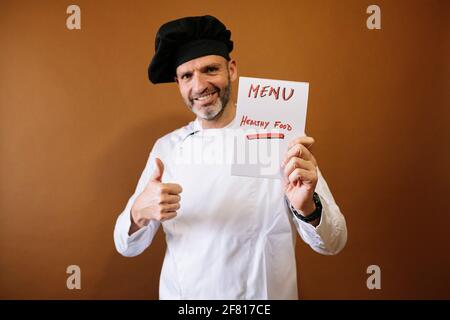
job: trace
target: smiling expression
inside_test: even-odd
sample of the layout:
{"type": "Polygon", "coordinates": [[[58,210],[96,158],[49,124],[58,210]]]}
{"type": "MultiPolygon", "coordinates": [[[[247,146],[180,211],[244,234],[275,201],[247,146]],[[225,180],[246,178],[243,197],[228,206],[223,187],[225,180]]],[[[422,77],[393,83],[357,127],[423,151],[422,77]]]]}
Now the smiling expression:
{"type": "Polygon", "coordinates": [[[230,98],[231,86],[231,81],[235,80],[237,76],[235,60],[228,61],[223,57],[215,55],[210,55],[191,60],[177,67],[176,74],[176,81],[185,104],[200,118],[204,120],[214,120],[220,117],[228,103],[230,98]]]}

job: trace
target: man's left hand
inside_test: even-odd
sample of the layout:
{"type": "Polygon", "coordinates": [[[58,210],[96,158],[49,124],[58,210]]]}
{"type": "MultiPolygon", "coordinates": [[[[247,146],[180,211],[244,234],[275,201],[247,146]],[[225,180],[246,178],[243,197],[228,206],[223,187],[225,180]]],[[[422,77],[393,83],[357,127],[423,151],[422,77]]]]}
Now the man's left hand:
{"type": "Polygon", "coordinates": [[[313,199],[314,191],[318,180],[317,167],[317,163],[313,155],[309,150],[314,142],[314,138],[305,136],[297,138],[291,141],[288,146],[288,150],[282,163],[283,173],[285,185],[284,191],[286,196],[295,209],[299,210],[303,215],[307,216],[315,211],[315,205],[313,199]]]}

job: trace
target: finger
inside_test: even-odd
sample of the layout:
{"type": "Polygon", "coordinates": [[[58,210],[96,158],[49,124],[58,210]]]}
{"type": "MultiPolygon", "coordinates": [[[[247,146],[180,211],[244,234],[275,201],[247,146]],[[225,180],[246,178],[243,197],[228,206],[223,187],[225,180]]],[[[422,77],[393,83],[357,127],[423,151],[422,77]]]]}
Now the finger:
{"type": "Polygon", "coordinates": [[[161,213],[165,213],[175,211],[179,209],[180,208],[180,204],[178,203],[173,203],[171,204],[162,204],[160,205],[160,209],[161,213]]]}
{"type": "Polygon", "coordinates": [[[289,148],[296,144],[301,144],[305,146],[305,147],[309,149],[314,143],[315,142],[314,138],[307,136],[302,136],[304,137],[299,137],[294,139],[289,142],[288,147],[289,148]]]}
{"type": "Polygon", "coordinates": [[[169,194],[163,193],[160,198],[160,204],[167,203],[167,204],[178,203],[181,199],[182,198],[178,195],[169,194]]]}
{"type": "Polygon", "coordinates": [[[164,165],[162,161],[158,158],[155,159],[155,164],[156,166],[154,172],[153,172],[151,177],[150,180],[161,182],[164,171],[164,165]]]}
{"type": "Polygon", "coordinates": [[[295,145],[294,145],[290,148],[288,150],[283,160],[283,165],[284,165],[288,162],[290,158],[295,156],[298,157],[300,156],[302,151],[301,150],[301,145],[297,144],[295,145]]]}
{"type": "Polygon", "coordinates": [[[310,150],[303,145],[302,144],[298,144],[298,145],[301,150],[299,157],[305,160],[313,162],[315,166],[316,165],[317,167],[317,163],[314,156],[313,155],[310,150]]]}
{"type": "Polygon", "coordinates": [[[170,218],[176,215],[177,214],[176,210],[167,211],[163,210],[166,208],[160,205],[157,207],[153,206],[147,207],[142,209],[141,212],[142,217],[149,219],[158,221],[162,221],[164,219],[170,218]]]}
{"type": "Polygon", "coordinates": [[[170,211],[172,212],[167,212],[163,214],[162,218],[160,220],[161,222],[172,219],[173,218],[177,216],[177,212],[175,211],[170,211]]]}
{"type": "Polygon", "coordinates": [[[315,173],[308,170],[297,168],[289,175],[288,179],[290,183],[294,184],[298,181],[305,183],[313,182],[315,173]]]}
{"type": "Polygon", "coordinates": [[[282,162],[282,166],[283,168],[292,157],[300,157],[300,156],[302,152],[301,146],[300,144],[296,144],[289,149],[288,150],[282,162]]]}
{"type": "Polygon", "coordinates": [[[176,195],[182,192],[182,188],[181,185],[173,183],[162,183],[161,186],[161,194],[169,194],[176,195]]]}
{"type": "Polygon", "coordinates": [[[287,164],[286,163],[291,160],[290,159],[294,157],[301,158],[308,161],[312,161],[316,166],[318,164],[317,163],[314,157],[310,151],[303,145],[302,144],[298,144],[293,146],[288,150],[288,151],[282,163],[282,166],[287,164]]]}
{"type": "Polygon", "coordinates": [[[286,178],[296,169],[298,168],[310,171],[315,171],[315,166],[313,162],[309,161],[299,158],[293,157],[287,164],[284,168],[284,174],[286,178]]]}
{"type": "Polygon", "coordinates": [[[310,151],[300,144],[298,144],[289,149],[285,157],[281,163],[281,166],[284,167],[290,162],[295,161],[297,161],[293,159],[301,159],[306,161],[310,161],[314,166],[318,166],[316,160],[310,151]]]}

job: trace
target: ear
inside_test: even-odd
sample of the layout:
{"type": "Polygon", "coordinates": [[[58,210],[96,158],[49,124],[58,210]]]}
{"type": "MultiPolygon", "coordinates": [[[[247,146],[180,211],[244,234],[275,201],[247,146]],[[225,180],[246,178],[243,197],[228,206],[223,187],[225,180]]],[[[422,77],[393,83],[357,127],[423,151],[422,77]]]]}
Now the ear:
{"type": "Polygon", "coordinates": [[[237,78],[237,67],[236,60],[233,59],[228,62],[228,69],[231,81],[235,81],[237,78]]]}
{"type": "Polygon", "coordinates": [[[174,76],[174,80],[178,85],[178,77],[176,76],[174,76]]]}

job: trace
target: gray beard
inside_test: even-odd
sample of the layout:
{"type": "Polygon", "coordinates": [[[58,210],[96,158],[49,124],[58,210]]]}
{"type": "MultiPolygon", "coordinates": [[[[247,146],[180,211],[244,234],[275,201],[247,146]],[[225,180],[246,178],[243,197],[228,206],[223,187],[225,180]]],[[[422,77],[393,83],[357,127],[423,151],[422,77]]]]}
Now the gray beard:
{"type": "Polygon", "coordinates": [[[202,119],[207,120],[213,120],[219,118],[223,113],[225,109],[228,104],[231,94],[231,80],[229,74],[228,77],[228,83],[226,87],[222,90],[219,91],[220,95],[219,97],[220,105],[220,110],[215,115],[214,113],[208,114],[202,116],[194,112],[193,109],[193,101],[189,100],[185,102],[189,109],[195,113],[196,115],[202,119]]]}
{"type": "Polygon", "coordinates": [[[216,114],[207,114],[201,119],[208,120],[213,120],[220,117],[223,113],[225,109],[228,104],[230,98],[231,92],[231,85],[229,82],[228,85],[224,88],[223,95],[221,95],[219,99],[220,101],[220,109],[218,113],[216,114]]]}

